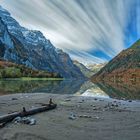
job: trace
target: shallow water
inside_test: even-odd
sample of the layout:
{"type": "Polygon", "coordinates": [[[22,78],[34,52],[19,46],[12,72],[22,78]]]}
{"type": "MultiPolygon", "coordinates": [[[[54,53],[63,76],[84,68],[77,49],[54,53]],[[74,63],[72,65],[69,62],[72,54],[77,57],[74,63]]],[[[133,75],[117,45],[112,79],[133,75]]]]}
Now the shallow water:
{"type": "Polygon", "coordinates": [[[131,84],[113,83],[97,83],[95,84],[90,81],[72,80],[56,80],[58,81],[52,80],[26,80],[16,80],[10,79],[12,80],[0,80],[0,95],[10,94],[17,93],[43,93],[62,94],[73,94],[79,96],[88,96],[106,98],[129,99],[136,100],[140,100],[140,85],[138,84],[131,84]]]}

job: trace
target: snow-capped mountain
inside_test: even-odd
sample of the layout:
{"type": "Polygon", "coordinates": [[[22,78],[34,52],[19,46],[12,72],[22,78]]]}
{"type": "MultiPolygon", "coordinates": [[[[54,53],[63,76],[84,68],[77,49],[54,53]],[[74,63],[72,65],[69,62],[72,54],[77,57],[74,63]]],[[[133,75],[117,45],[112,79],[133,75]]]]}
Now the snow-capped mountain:
{"type": "Polygon", "coordinates": [[[44,37],[42,33],[39,31],[34,30],[30,30],[21,26],[20,25],[14,18],[12,18],[9,12],[0,6],[0,58],[2,58],[6,60],[20,64],[24,64],[25,65],[32,68],[42,70],[46,70],[50,72],[55,72],[66,78],[81,78],[84,76],[83,75],[77,66],[74,65],[71,59],[68,54],[59,49],[56,49],[50,41],[44,37]]]}

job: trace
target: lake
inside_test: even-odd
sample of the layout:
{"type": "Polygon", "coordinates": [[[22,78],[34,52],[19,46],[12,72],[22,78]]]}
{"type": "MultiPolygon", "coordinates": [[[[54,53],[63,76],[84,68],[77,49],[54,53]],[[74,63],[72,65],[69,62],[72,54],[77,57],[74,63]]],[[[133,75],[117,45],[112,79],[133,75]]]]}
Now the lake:
{"type": "Polygon", "coordinates": [[[112,98],[134,100],[140,100],[140,83],[125,84],[123,83],[106,83],[102,82],[98,83],[95,84],[90,81],[72,80],[24,80],[12,79],[10,80],[0,80],[0,95],[12,94],[19,93],[41,93],[64,94],[71,94],[79,96],[88,96],[95,97],[108,98],[112,98]]]}

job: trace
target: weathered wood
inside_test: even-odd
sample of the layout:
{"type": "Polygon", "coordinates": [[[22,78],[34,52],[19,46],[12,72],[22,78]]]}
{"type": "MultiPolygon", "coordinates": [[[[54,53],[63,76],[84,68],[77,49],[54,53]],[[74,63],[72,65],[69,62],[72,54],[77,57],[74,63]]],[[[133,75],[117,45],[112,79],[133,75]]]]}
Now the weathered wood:
{"type": "Polygon", "coordinates": [[[36,114],[42,112],[54,109],[54,107],[55,109],[57,105],[55,104],[50,104],[43,106],[34,108],[29,110],[26,110],[24,106],[23,109],[24,110],[20,112],[16,112],[9,114],[1,116],[0,117],[0,124],[6,123],[11,121],[15,118],[19,116],[19,117],[23,117],[36,114]]]}

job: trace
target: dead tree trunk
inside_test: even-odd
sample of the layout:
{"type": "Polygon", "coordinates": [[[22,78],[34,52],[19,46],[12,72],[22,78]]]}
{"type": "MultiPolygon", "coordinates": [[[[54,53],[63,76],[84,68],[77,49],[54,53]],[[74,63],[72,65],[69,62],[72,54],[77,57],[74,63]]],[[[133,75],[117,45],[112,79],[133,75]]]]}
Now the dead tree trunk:
{"type": "Polygon", "coordinates": [[[0,124],[5,124],[11,121],[15,118],[19,116],[19,117],[23,117],[36,114],[42,112],[50,110],[55,109],[57,105],[55,104],[50,104],[40,107],[38,107],[28,110],[25,109],[25,107],[23,107],[23,111],[19,112],[16,112],[9,114],[1,116],[0,117],[0,124]]]}

